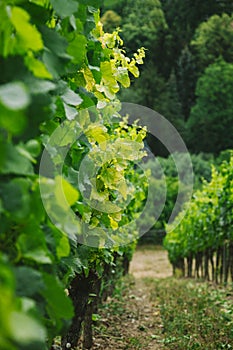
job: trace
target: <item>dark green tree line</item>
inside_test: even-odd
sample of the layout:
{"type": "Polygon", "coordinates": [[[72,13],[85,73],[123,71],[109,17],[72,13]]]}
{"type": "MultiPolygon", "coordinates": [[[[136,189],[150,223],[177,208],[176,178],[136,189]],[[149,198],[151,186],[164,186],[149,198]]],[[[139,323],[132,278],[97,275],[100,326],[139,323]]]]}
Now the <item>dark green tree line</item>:
{"type": "MultiPolygon", "coordinates": [[[[224,139],[220,140],[221,147],[217,147],[213,141],[212,147],[207,147],[202,143],[203,148],[193,146],[193,129],[195,122],[194,112],[191,112],[199,100],[198,80],[205,74],[205,69],[210,65],[221,61],[221,59],[229,63],[233,63],[233,19],[232,15],[233,7],[233,2],[228,0],[218,1],[210,1],[154,0],[143,2],[127,0],[120,1],[106,1],[103,13],[110,10],[115,11],[113,18],[121,17],[120,23],[126,51],[130,54],[137,46],[143,46],[147,49],[145,62],[140,79],[134,82],[129,90],[123,90],[121,94],[121,100],[142,104],[149,107],[164,115],[182,134],[189,146],[191,151],[206,151],[217,152],[232,146],[231,142],[224,143],[224,139]],[[191,117],[192,122],[188,122],[191,117]]],[[[201,116],[197,117],[197,126],[200,118],[209,119],[203,109],[201,116]]],[[[214,89],[221,95],[221,84],[214,89]]],[[[233,111],[228,109],[228,119],[232,117],[233,111]]],[[[201,132],[198,136],[198,125],[196,129],[195,138],[201,137],[201,132]]],[[[226,128],[226,123],[222,123],[221,129],[226,128]]],[[[218,107],[212,109],[217,115],[218,107]]],[[[165,155],[163,151],[157,151],[160,155],[165,155]]],[[[107,19],[102,16],[104,24],[107,19]]],[[[112,23],[112,30],[116,24],[112,23]]],[[[216,127],[215,138],[218,131],[216,127]]],[[[219,83],[217,78],[215,85],[219,83]]]]}

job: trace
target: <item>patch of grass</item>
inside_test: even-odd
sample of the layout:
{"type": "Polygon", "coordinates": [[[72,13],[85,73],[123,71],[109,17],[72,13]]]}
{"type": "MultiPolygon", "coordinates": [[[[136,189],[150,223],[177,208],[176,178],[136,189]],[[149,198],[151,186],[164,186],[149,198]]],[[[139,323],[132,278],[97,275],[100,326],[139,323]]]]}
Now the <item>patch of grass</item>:
{"type": "Polygon", "coordinates": [[[220,288],[207,283],[199,283],[193,280],[177,280],[172,278],[161,280],[151,281],[154,285],[153,291],[151,296],[152,300],[159,300],[162,320],[164,327],[164,344],[167,349],[178,350],[184,350],[188,349],[192,350],[201,349],[210,350],[233,349],[233,294],[232,289],[220,288]]]}
{"type": "Polygon", "coordinates": [[[140,341],[137,337],[132,337],[130,338],[129,339],[129,347],[130,345],[129,349],[131,348],[132,350],[132,346],[134,349],[142,349],[142,345],[140,341]]]}
{"type": "MultiPolygon", "coordinates": [[[[158,323],[154,318],[155,311],[154,310],[155,305],[150,305],[149,296],[149,291],[142,281],[139,287],[132,275],[128,275],[118,282],[112,296],[108,298],[104,304],[99,309],[100,319],[95,323],[94,330],[95,343],[98,345],[98,350],[106,349],[111,350],[139,350],[152,349],[152,347],[148,347],[155,345],[155,349],[158,349],[157,344],[162,340],[160,328],[159,330],[153,325],[161,324],[160,318],[158,323]]],[[[95,346],[93,350],[97,349],[95,346]]]]}
{"type": "Polygon", "coordinates": [[[143,251],[141,252],[146,251],[166,251],[164,247],[160,245],[144,244],[140,245],[138,245],[136,249],[138,251],[143,251]]]}

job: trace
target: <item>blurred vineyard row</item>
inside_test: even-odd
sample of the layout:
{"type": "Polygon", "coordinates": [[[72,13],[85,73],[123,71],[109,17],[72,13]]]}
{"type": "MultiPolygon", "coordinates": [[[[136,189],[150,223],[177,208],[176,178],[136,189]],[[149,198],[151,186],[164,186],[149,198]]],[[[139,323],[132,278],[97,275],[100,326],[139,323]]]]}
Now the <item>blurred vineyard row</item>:
{"type": "MultiPolygon", "coordinates": [[[[213,281],[217,283],[226,283],[233,280],[233,233],[232,229],[233,225],[233,155],[231,151],[231,156],[229,160],[222,163],[218,170],[212,166],[212,176],[209,182],[205,181],[199,191],[194,192],[192,201],[185,216],[181,223],[173,230],[166,235],[164,242],[164,246],[168,250],[169,258],[173,266],[174,270],[179,269],[183,276],[202,278],[213,281]]],[[[174,225],[179,218],[179,214],[173,224],[174,225]]]]}

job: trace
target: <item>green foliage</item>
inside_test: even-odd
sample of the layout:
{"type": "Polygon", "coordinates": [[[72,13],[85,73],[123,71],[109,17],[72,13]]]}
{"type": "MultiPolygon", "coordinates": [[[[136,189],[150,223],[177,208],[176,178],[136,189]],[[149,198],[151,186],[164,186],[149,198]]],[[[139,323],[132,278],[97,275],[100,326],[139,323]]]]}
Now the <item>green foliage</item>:
{"type": "Polygon", "coordinates": [[[128,60],[122,47],[123,43],[117,32],[110,34],[104,33],[99,18],[99,1],[35,1],[5,2],[0,3],[0,62],[1,66],[0,89],[0,240],[0,280],[1,290],[0,313],[0,349],[8,350],[50,349],[54,336],[64,334],[74,314],[73,307],[64,290],[76,274],[88,276],[90,269],[96,270],[100,278],[103,274],[105,265],[114,265],[114,257],[124,255],[131,256],[135,245],[121,246],[127,242],[131,242],[137,237],[137,227],[133,224],[130,234],[124,227],[137,217],[145,198],[147,186],[143,172],[134,170],[134,164],[144,156],[143,145],[145,130],[135,125],[127,127],[127,120],[122,120],[118,112],[121,107],[115,95],[121,88],[130,86],[130,77],[139,75],[138,65],[143,63],[144,50],[140,49],[128,60]],[[87,171],[90,177],[78,182],[78,172],[86,153],[89,159],[87,171]],[[45,147],[48,157],[45,168],[39,178],[39,162],[45,147]],[[95,243],[93,248],[79,244],[82,236],[85,243],[86,233],[95,243]],[[94,182],[95,177],[91,168],[92,164],[99,167],[98,179],[94,182]],[[81,221],[74,221],[70,212],[77,214],[81,221]],[[84,194],[89,185],[92,190],[89,197],[84,194]],[[99,206],[93,208],[92,201],[97,201],[99,206]],[[97,108],[89,111],[85,109],[93,106],[97,108]],[[108,231],[112,233],[111,240],[108,231]]]}
{"type": "Polygon", "coordinates": [[[203,180],[205,180],[210,183],[211,177],[211,165],[213,164],[217,165],[217,160],[215,159],[214,158],[212,154],[204,153],[200,153],[198,154],[192,154],[191,156],[193,169],[194,175],[194,189],[200,189],[202,185],[203,180]]]}
{"type": "MultiPolygon", "coordinates": [[[[146,66],[142,72],[140,78],[136,81],[133,84],[129,89],[123,89],[120,93],[120,97],[121,101],[125,101],[147,106],[151,108],[162,115],[175,126],[183,137],[185,134],[185,130],[184,119],[181,108],[181,104],[179,100],[175,75],[172,73],[168,81],[167,81],[155,71],[153,63],[147,63],[146,66]],[[150,74],[154,70],[155,75],[150,74]]],[[[147,134],[147,144],[155,155],[162,156],[168,156],[167,150],[153,135],[147,134]]]]}
{"type": "Polygon", "coordinates": [[[194,1],[190,0],[185,1],[179,0],[161,0],[162,6],[169,29],[169,36],[173,36],[169,46],[169,52],[170,62],[177,62],[181,52],[190,42],[196,29],[199,25],[201,23],[210,17],[215,14],[220,14],[224,13],[231,14],[233,9],[232,2],[231,0],[225,0],[221,1],[215,0],[209,0],[205,1],[197,0],[194,1]]]}
{"type": "Polygon", "coordinates": [[[226,135],[232,135],[233,129],[232,117],[233,113],[233,65],[220,60],[207,68],[204,73],[198,81],[196,90],[197,100],[195,106],[192,108],[190,118],[187,125],[189,132],[189,143],[193,150],[197,152],[201,151],[210,152],[219,152],[222,150],[233,147],[232,139],[226,135]],[[199,138],[199,142],[195,141],[199,138]]]}
{"type": "Polygon", "coordinates": [[[159,300],[161,316],[164,328],[164,338],[163,342],[167,349],[180,349],[178,350],[188,349],[192,350],[199,349],[206,349],[210,350],[221,349],[232,349],[232,340],[233,336],[232,331],[232,304],[229,297],[232,292],[230,288],[217,288],[211,284],[203,283],[198,283],[192,280],[170,279],[161,279],[155,282],[153,280],[152,300],[159,300]]]}
{"type": "MultiPolygon", "coordinates": [[[[151,223],[151,231],[161,230],[165,230],[166,225],[171,215],[175,205],[178,193],[180,190],[181,199],[176,209],[176,216],[182,210],[187,200],[189,185],[191,181],[190,176],[190,169],[187,169],[187,155],[181,153],[176,155],[179,160],[179,173],[180,177],[178,178],[177,170],[172,154],[168,158],[156,157],[156,161],[149,160],[145,165],[145,169],[150,172],[151,179],[150,182],[150,190],[153,195],[153,204],[147,211],[144,217],[141,218],[142,223],[146,228],[147,222],[151,223]],[[155,220],[156,212],[162,211],[157,221],[155,220]],[[166,198],[164,197],[166,193],[166,198]]],[[[196,190],[201,188],[203,179],[209,182],[211,179],[211,165],[214,161],[213,156],[209,155],[199,154],[197,155],[191,155],[194,177],[194,189],[196,190]]],[[[146,241],[147,237],[141,237],[142,242],[146,241]]]]}
{"type": "Polygon", "coordinates": [[[122,32],[123,38],[127,48],[131,52],[135,52],[136,48],[142,46],[149,50],[148,54],[149,58],[153,54],[157,47],[158,37],[160,31],[164,31],[167,27],[166,21],[162,10],[160,0],[148,0],[144,1],[143,6],[139,0],[135,1],[131,0],[126,3],[123,12],[122,17],[123,21],[122,26],[122,32]]]}
{"type": "MultiPolygon", "coordinates": [[[[157,111],[173,123],[184,139],[186,143],[192,138],[192,130],[184,126],[189,119],[191,110],[196,101],[195,91],[198,79],[203,75],[205,68],[216,62],[221,58],[227,62],[232,64],[232,16],[233,6],[231,0],[186,1],[178,0],[144,1],[143,3],[122,0],[118,1],[110,1],[103,7],[103,11],[110,10],[115,11],[122,19],[121,27],[125,45],[126,51],[131,53],[139,46],[143,46],[148,50],[144,67],[140,78],[132,84],[129,90],[121,90],[121,100],[142,104],[157,111]]],[[[195,134],[195,138],[190,145],[190,152],[205,152],[208,151],[200,146],[196,149],[194,143],[198,144],[196,140],[202,140],[201,128],[197,126],[196,130],[201,132],[195,134]]],[[[153,138],[148,144],[156,155],[167,156],[166,152],[153,138]]],[[[218,153],[218,143],[213,143],[213,152],[218,153]]],[[[205,138],[210,140],[212,136],[211,129],[205,138]]],[[[217,88],[220,81],[216,80],[214,84],[217,88]]],[[[230,147],[228,142],[224,148],[230,147]]]]}
{"type": "MultiPolygon", "coordinates": [[[[188,211],[182,222],[172,231],[168,233],[164,241],[164,245],[168,251],[171,262],[174,263],[180,258],[188,257],[191,255],[206,251],[206,249],[211,249],[215,251],[224,244],[225,240],[232,240],[232,206],[233,202],[232,189],[233,180],[232,175],[233,166],[232,165],[233,159],[231,154],[231,158],[229,162],[224,161],[217,172],[216,168],[212,168],[212,178],[210,182],[204,182],[202,188],[194,193],[192,202],[189,205],[188,211]]],[[[174,223],[176,226],[176,220],[179,220],[179,214],[174,223]]]]}
{"type": "Polygon", "coordinates": [[[232,45],[233,39],[233,16],[225,13],[220,16],[214,15],[205,22],[201,23],[199,27],[196,30],[193,40],[191,41],[191,45],[197,58],[197,62],[199,70],[203,71],[204,68],[213,63],[220,58],[229,63],[233,63],[233,49],[232,45]]]}
{"type": "Polygon", "coordinates": [[[194,54],[193,54],[187,45],[181,52],[180,56],[177,62],[176,75],[177,86],[177,90],[179,98],[182,108],[182,113],[186,122],[190,115],[190,110],[195,102],[195,90],[197,79],[198,72],[197,65],[194,54]]]}
{"type": "Polygon", "coordinates": [[[122,21],[121,17],[115,12],[111,10],[109,10],[105,12],[101,18],[101,22],[103,23],[104,29],[107,32],[111,32],[117,29],[120,25],[122,21]]]}

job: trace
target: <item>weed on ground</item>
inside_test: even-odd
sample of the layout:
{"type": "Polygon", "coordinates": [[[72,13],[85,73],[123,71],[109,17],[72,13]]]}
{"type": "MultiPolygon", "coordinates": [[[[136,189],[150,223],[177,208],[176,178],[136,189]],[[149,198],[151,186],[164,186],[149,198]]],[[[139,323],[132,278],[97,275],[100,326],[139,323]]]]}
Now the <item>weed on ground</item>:
{"type": "Polygon", "coordinates": [[[193,280],[168,278],[169,279],[151,280],[147,282],[154,284],[154,288],[150,298],[159,302],[163,326],[164,340],[164,344],[167,349],[177,350],[192,349],[218,350],[223,349],[233,349],[233,293],[232,288],[225,288],[202,282],[197,282],[193,280]]]}

